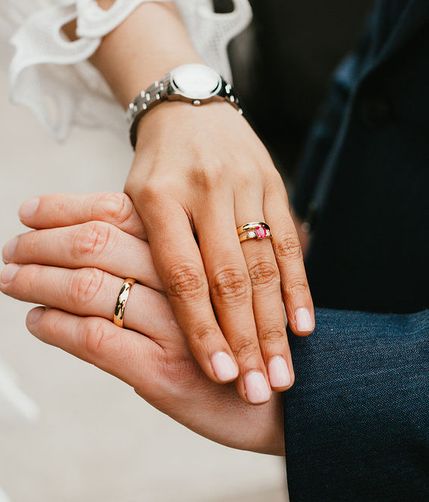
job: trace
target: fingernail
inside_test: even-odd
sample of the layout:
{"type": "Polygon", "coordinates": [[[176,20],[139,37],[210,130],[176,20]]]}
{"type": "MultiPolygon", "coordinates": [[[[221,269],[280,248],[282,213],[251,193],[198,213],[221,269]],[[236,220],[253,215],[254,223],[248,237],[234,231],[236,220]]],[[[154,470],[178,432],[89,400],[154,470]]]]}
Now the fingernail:
{"type": "Polygon", "coordinates": [[[31,325],[36,323],[38,322],[42,315],[46,310],[44,307],[40,307],[32,310],[27,314],[27,325],[31,325]]]}
{"type": "Polygon", "coordinates": [[[16,246],[17,248],[18,238],[16,237],[11,240],[7,242],[3,248],[3,252],[2,253],[4,262],[7,263],[11,261],[15,252],[16,246]]]}
{"type": "Polygon", "coordinates": [[[258,404],[263,403],[269,401],[271,395],[271,391],[264,376],[261,372],[256,371],[252,371],[247,373],[244,379],[247,397],[250,402],[254,404],[258,404]]]}
{"type": "Polygon", "coordinates": [[[272,387],[286,387],[290,384],[291,380],[290,373],[285,359],[281,356],[273,356],[269,362],[268,369],[270,381],[272,387]]]}
{"type": "Polygon", "coordinates": [[[11,282],[21,267],[19,265],[13,264],[9,264],[4,267],[4,268],[1,273],[0,278],[0,282],[4,284],[11,282]]]}
{"type": "Polygon", "coordinates": [[[23,203],[19,211],[19,215],[21,219],[24,219],[29,218],[34,215],[37,210],[40,203],[40,199],[38,198],[33,198],[23,203]]]}
{"type": "Polygon", "coordinates": [[[236,365],[232,359],[227,353],[223,352],[218,352],[213,355],[211,360],[214,371],[218,379],[224,382],[230,381],[235,379],[238,375],[238,369],[236,365]]]}
{"type": "Polygon", "coordinates": [[[314,329],[314,324],[310,313],[308,309],[304,308],[298,308],[295,313],[296,320],[297,330],[303,332],[312,332],[314,329]]]}

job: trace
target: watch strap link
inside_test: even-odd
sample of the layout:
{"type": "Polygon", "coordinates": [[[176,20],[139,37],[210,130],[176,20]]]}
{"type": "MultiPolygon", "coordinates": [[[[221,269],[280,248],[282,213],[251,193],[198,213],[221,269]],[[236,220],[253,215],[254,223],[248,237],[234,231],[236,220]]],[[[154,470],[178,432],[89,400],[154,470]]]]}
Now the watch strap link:
{"type": "Polygon", "coordinates": [[[141,118],[152,108],[163,101],[167,98],[167,90],[169,83],[169,75],[166,75],[163,79],[156,81],[146,89],[141,91],[129,105],[126,116],[130,126],[130,140],[133,147],[135,149],[137,141],[137,129],[141,118]]]}

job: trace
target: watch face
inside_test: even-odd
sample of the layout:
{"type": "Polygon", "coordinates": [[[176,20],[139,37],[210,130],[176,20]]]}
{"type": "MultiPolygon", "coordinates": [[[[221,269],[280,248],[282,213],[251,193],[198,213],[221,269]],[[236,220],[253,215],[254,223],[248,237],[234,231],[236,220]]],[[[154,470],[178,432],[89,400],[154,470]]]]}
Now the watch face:
{"type": "Polygon", "coordinates": [[[204,65],[196,64],[187,64],[174,69],[171,73],[171,84],[174,90],[185,97],[192,99],[207,99],[213,96],[217,95],[222,85],[222,80],[219,74],[214,70],[204,65]]]}

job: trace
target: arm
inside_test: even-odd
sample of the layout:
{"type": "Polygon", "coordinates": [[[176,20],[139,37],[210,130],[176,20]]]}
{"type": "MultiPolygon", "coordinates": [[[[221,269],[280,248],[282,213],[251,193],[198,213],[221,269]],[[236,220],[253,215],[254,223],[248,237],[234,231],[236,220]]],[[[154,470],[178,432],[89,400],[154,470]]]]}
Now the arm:
{"type": "Polygon", "coordinates": [[[318,310],[318,328],[312,337],[291,340],[297,378],[294,388],[283,395],[288,482],[291,500],[310,502],[316,499],[331,502],[354,501],[385,501],[426,500],[429,495],[428,459],[429,447],[429,310],[407,315],[325,310],[318,310]]]}

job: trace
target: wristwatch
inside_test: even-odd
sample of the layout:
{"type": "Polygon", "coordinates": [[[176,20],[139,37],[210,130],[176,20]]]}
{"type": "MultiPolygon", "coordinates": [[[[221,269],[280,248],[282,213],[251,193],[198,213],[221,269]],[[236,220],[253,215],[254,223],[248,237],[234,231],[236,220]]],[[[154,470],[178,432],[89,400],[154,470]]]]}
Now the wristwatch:
{"type": "Polygon", "coordinates": [[[224,80],[221,75],[211,68],[202,64],[184,64],[172,70],[160,80],[155,82],[149,87],[141,92],[129,105],[127,112],[127,118],[130,124],[130,140],[134,150],[137,142],[137,129],[139,122],[147,112],[160,103],[167,100],[175,100],[187,102],[197,106],[210,102],[225,100],[235,107],[242,114],[238,99],[231,85],[224,80]]]}

